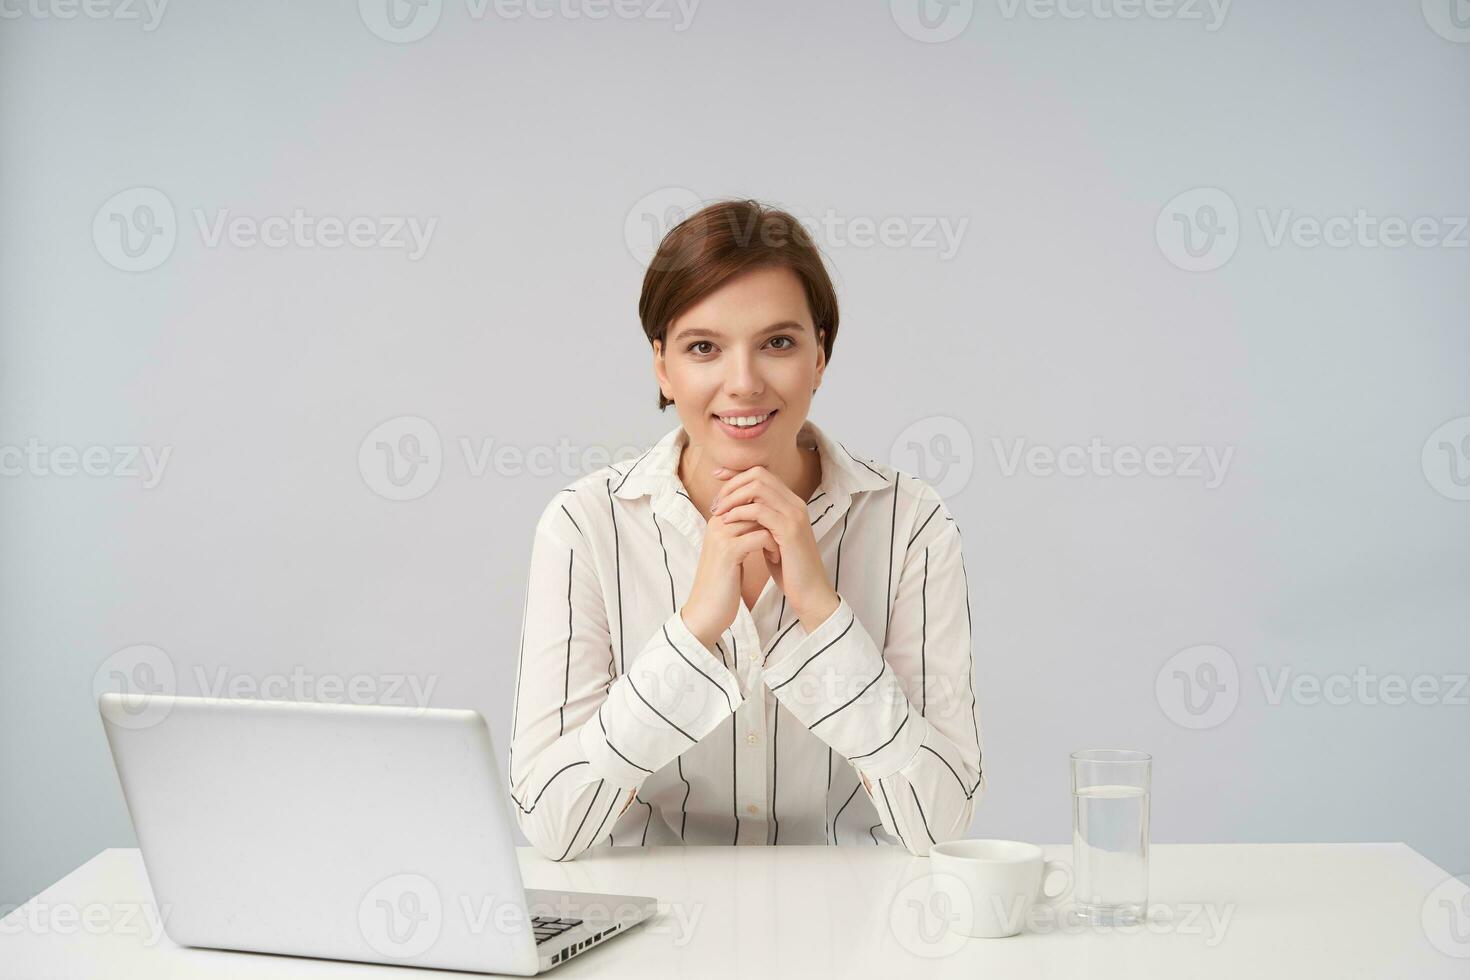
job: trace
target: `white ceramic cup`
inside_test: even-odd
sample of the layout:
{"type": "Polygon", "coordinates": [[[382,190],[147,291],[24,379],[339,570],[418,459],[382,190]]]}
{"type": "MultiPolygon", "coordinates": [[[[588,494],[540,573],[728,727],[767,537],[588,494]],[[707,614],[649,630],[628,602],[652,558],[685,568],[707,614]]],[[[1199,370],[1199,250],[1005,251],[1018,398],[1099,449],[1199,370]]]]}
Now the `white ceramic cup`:
{"type": "Polygon", "coordinates": [[[974,938],[1000,938],[1020,933],[1034,903],[1055,907],[1072,889],[1072,876],[1068,864],[1045,860],[1041,847],[1018,841],[974,839],[958,839],[935,844],[929,849],[933,891],[948,910],[950,929],[974,938]],[[1065,887],[1052,895],[1043,888],[1053,871],[1066,875],[1065,887]]]}

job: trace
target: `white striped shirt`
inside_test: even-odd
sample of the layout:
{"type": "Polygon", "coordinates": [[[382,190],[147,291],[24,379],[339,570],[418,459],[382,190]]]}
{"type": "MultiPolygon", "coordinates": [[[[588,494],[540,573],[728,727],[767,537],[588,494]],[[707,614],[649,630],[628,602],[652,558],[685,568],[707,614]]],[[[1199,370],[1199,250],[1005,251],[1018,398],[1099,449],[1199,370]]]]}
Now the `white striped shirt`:
{"type": "Polygon", "coordinates": [[[965,836],[985,787],[972,668],[970,608],[960,533],[947,508],[928,482],[870,459],[856,458],[808,419],[798,439],[820,451],[822,483],[807,503],[815,538],[840,604],[810,636],[771,579],[751,610],[741,600],[736,618],[710,651],[687,629],[678,610],[690,593],[707,524],[676,475],[688,432],[678,425],[639,458],[614,464],[574,481],[550,500],[535,527],[516,678],[508,775],[521,829],[541,854],[564,861],[594,847],[680,844],[899,844],[922,856],[934,842],[965,836]]]}

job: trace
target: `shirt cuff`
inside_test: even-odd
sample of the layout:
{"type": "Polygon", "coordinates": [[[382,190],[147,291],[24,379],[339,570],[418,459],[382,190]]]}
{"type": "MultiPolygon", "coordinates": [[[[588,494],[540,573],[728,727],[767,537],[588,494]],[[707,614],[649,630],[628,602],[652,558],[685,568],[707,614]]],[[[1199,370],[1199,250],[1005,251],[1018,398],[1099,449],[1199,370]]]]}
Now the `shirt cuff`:
{"type": "Polygon", "coordinates": [[[709,733],[745,701],[735,676],[691,633],[677,609],[659,628],[621,676],[609,686],[606,700],[582,727],[577,738],[594,772],[619,786],[635,785],[673,760],[709,733]]]}
{"type": "Polygon", "coordinates": [[[761,669],[764,682],[781,703],[811,731],[847,759],[858,770],[875,780],[904,768],[915,757],[928,731],[928,723],[911,705],[898,678],[844,597],[835,611],[809,635],[799,623],[792,628],[792,634],[776,646],[761,669]]]}

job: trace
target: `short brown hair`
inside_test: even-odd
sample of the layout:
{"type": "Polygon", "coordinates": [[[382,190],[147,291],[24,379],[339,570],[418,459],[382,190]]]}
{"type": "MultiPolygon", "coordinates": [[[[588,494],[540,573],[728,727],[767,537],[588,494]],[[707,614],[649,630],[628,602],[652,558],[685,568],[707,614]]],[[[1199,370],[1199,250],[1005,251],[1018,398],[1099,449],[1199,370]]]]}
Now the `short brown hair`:
{"type": "MultiPolygon", "coordinates": [[[[821,255],[806,229],[790,213],[747,199],[714,202],[684,219],[664,236],[645,273],[639,304],[639,317],[650,346],[656,340],[667,349],[667,330],[676,318],[733,277],[757,268],[787,267],[802,281],[815,332],[821,339],[826,360],[830,362],[839,322],[837,296],[821,255]]],[[[673,403],[659,390],[659,410],[673,403]]]]}

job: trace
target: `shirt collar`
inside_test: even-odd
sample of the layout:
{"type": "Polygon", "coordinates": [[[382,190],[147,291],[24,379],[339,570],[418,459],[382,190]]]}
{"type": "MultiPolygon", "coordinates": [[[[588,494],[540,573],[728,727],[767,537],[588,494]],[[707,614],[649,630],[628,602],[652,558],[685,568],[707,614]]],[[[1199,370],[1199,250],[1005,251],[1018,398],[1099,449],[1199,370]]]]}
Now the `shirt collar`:
{"type": "MultiPolygon", "coordinates": [[[[881,489],[891,482],[875,461],[856,457],[809,419],[804,422],[797,438],[798,444],[807,447],[816,444],[822,464],[822,478],[818,490],[813,493],[812,500],[824,492],[834,496],[850,497],[858,492],[881,489]]],[[[648,494],[660,499],[669,494],[685,490],[677,472],[680,456],[689,439],[682,423],[673,428],[643,454],[617,483],[613,491],[616,496],[631,499],[648,494]]]]}

